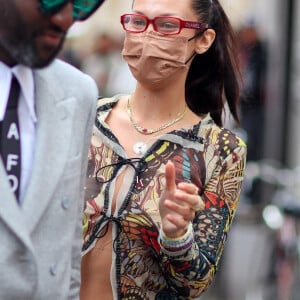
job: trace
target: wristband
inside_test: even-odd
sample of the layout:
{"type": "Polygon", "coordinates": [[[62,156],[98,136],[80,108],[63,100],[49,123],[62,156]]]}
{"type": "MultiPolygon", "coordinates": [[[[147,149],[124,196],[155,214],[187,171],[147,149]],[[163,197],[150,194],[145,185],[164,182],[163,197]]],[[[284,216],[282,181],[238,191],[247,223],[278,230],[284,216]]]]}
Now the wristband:
{"type": "Polygon", "coordinates": [[[169,253],[176,253],[188,250],[192,245],[194,241],[193,230],[193,226],[190,222],[187,231],[183,236],[176,238],[168,238],[160,228],[159,241],[161,246],[169,253]]]}

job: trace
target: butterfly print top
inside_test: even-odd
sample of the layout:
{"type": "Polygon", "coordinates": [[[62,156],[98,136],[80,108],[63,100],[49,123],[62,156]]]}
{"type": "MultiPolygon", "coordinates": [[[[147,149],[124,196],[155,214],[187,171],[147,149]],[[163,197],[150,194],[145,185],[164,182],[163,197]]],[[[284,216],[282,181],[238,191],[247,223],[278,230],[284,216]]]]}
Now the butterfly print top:
{"type": "Polygon", "coordinates": [[[107,116],[119,97],[99,100],[96,120],[90,148],[86,193],[86,206],[84,216],[83,255],[95,246],[96,241],[104,234],[109,222],[113,225],[113,246],[115,253],[113,257],[114,294],[121,300],[128,299],[144,300],[151,299],[189,299],[199,297],[210,285],[216,272],[228,232],[238,205],[245,165],[246,147],[243,141],[229,130],[217,126],[209,115],[190,128],[172,131],[159,137],[141,158],[129,159],[124,150],[105,122],[107,116]],[[159,242],[160,215],[158,209],[158,203],[165,186],[164,168],[169,159],[176,165],[176,182],[187,181],[197,185],[206,208],[197,213],[193,222],[194,241],[187,250],[170,253],[164,250],[159,242]],[[116,178],[125,167],[129,170],[124,175],[123,183],[114,214],[111,213],[111,196],[116,178]]]}

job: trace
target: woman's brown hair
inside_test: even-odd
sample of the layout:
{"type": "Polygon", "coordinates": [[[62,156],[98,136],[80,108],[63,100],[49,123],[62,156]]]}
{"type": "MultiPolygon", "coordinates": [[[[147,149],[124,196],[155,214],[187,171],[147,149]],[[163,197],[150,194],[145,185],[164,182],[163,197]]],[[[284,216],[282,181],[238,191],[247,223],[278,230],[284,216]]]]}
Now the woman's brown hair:
{"type": "Polygon", "coordinates": [[[208,27],[216,31],[216,37],[210,49],[205,54],[197,54],[193,60],[186,81],[186,97],[188,106],[197,114],[210,113],[217,125],[222,126],[222,115],[226,100],[230,111],[237,122],[239,121],[237,105],[239,100],[239,90],[240,74],[238,65],[237,46],[235,33],[223,9],[217,0],[192,0],[192,7],[198,16],[200,22],[208,23],[208,27]]]}

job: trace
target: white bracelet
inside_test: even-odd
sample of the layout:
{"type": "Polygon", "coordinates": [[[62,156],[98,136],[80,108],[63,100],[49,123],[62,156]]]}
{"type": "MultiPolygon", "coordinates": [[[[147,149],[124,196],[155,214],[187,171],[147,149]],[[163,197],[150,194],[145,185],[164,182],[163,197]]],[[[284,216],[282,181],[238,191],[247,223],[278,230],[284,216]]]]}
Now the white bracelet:
{"type": "Polygon", "coordinates": [[[162,230],[161,228],[160,230],[159,237],[160,241],[160,245],[169,252],[176,252],[189,249],[192,245],[194,241],[193,228],[193,227],[192,223],[189,223],[189,225],[187,229],[187,231],[183,236],[176,238],[168,238],[162,230]]]}

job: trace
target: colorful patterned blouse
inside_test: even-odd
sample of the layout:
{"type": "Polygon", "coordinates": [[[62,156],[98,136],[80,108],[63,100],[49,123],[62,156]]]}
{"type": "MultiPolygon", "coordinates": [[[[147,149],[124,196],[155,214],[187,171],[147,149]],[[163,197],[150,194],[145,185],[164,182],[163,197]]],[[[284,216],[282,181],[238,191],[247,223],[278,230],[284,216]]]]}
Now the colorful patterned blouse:
{"type": "Polygon", "coordinates": [[[246,147],[241,139],[228,130],[217,126],[209,115],[196,125],[187,129],[176,130],[160,136],[142,157],[133,159],[127,157],[124,150],[105,122],[106,117],[118,99],[117,95],[113,98],[101,99],[98,103],[98,111],[90,149],[87,186],[83,241],[83,255],[95,246],[96,240],[104,234],[109,222],[113,224],[113,268],[114,276],[113,291],[116,299],[133,299],[137,300],[158,299],[190,299],[199,297],[210,285],[216,272],[230,225],[233,219],[239,200],[245,165],[246,147]],[[158,210],[158,201],[165,187],[164,168],[169,159],[174,162],[176,169],[176,180],[192,182],[198,186],[205,205],[205,210],[197,213],[193,222],[194,241],[188,249],[170,254],[162,248],[159,238],[160,218],[158,210]],[[115,212],[111,215],[111,201],[116,177],[127,168],[117,200],[115,212]]]}

